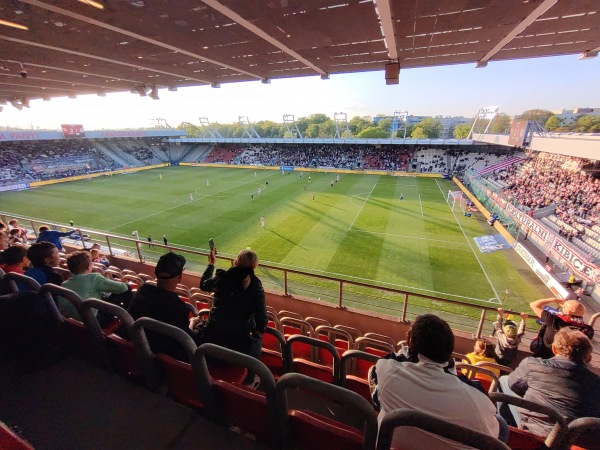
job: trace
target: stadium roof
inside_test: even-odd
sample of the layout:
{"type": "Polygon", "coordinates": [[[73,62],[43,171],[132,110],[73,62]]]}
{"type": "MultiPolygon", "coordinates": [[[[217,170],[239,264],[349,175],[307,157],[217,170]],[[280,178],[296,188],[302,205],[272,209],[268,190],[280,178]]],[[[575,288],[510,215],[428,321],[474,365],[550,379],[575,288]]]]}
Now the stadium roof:
{"type": "Polygon", "coordinates": [[[16,101],[26,107],[26,99],[127,91],[153,95],[152,88],[178,87],[233,82],[303,76],[381,70],[390,62],[399,62],[401,69],[475,62],[483,66],[489,61],[582,53],[593,57],[600,48],[600,2],[596,0],[269,0],[261,1],[235,0],[4,0],[0,6],[0,101],[16,101]]]}

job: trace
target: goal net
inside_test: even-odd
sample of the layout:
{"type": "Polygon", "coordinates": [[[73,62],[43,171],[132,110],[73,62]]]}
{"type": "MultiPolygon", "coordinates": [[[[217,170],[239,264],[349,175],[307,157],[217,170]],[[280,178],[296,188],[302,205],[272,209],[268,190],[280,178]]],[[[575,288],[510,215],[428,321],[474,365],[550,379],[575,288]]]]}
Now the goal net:
{"type": "Polygon", "coordinates": [[[467,203],[466,205],[467,200],[463,196],[463,191],[448,191],[447,201],[453,212],[458,206],[463,213],[467,211],[467,203]]]}

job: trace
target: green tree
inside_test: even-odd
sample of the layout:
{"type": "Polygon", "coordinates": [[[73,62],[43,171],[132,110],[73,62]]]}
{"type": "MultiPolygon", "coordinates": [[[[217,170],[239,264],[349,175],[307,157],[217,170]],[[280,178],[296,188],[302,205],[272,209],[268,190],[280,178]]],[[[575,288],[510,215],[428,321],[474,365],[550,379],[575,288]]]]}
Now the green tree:
{"type": "Polygon", "coordinates": [[[489,131],[493,134],[506,134],[510,133],[511,121],[512,123],[511,117],[504,113],[498,113],[491,123],[489,131]]]}
{"type": "Polygon", "coordinates": [[[517,116],[517,119],[520,120],[534,121],[544,125],[547,121],[553,114],[551,111],[540,109],[532,109],[524,111],[521,115],[517,116]]]}
{"type": "Polygon", "coordinates": [[[318,137],[328,138],[333,137],[334,137],[336,132],[335,122],[331,119],[328,118],[327,120],[319,124],[319,133],[318,137]]]}
{"type": "Polygon", "coordinates": [[[418,139],[425,139],[429,137],[425,131],[421,126],[416,126],[413,130],[411,134],[411,138],[418,139]]]}
{"type": "Polygon", "coordinates": [[[301,134],[303,135],[306,133],[308,126],[310,122],[308,117],[302,117],[296,120],[296,124],[301,134]]]}
{"type": "Polygon", "coordinates": [[[391,119],[386,117],[380,120],[379,121],[377,126],[383,130],[389,133],[391,131],[392,125],[392,121],[391,119]]]}
{"type": "Polygon", "coordinates": [[[472,125],[466,124],[458,124],[460,125],[456,125],[453,131],[453,137],[457,139],[467,139],[468,136],[470,132],[471,126],[472,125]]]}
{"type": "Polygon", "coordinates": [[[585,115],[581,115],[583,116],[579,116],[577,120],[573,126],[574,131],[581,132],[596,132],[600,131],[600,117],[585,115]]]}
{"type": "Polygon", "coordinates": [[[417,128],[421,128],[422,132],[424,133],[426,138],[438,138],[440,134],[441,128],[441,124],[439,120],[429,117],[422,120],[417,126],[413,132],[413,135],[417,128]]]}
{"type": "Polygon", "coordinates": [[[311,114],[308,118],[310,123],[322,124],[328,120],[331,120],[327,115],[319,113],[314,113],[316,114],[311,114]]]}
{"type": "Polygon", "coordinates": [[[359,133],[357,137],[360,138],[389,138],[389,132],[386,131],[378,127],[368,127],[359,133]]]}
{"type": "Polygon", "coordinates": [[[320,125],[318,124],[313,123],[309,124],[304,134],[305,137],[310,138],[315,138],[319,137],[320,133],[320,125]]]}
{"type": "Polygon", "coordinates": [[[545,129],[549,131],[553,131],[557,129],[561,126],[561,123],[558,117],[554,115],[550,116],[552,117],[549,117],[544,126],[545,129]]]}
{"type": "Polygon", "coordinates": [[[354,136],[358,135],[362,131],[367,128],[373,126],[373,122],[362,117],[356,116],[349,121],[349,128],[354,136]]]}

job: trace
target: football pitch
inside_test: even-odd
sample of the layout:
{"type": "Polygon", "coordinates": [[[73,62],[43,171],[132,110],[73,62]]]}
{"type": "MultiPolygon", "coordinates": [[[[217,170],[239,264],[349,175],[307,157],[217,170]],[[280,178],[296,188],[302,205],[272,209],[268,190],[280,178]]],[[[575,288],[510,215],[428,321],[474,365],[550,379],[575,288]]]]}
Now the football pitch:
{"type": "MultiPolygon", "coordinates": [[[[470,303],[526,311],[528,302],[551,294],[512,249],[482,254],[473,238],[497,233],[479,212],[466,218],[457,207],[454,213],[446,201],[448,190],[459,190],[453,181],[426,177],[394,177],[383,175],[339,174],[339,182],[335,182],[336,174],[319,172],[292,172],[284,174],[276,170],[194,167],[166,167],[129,174],[49,185],[24,191],[0,194],[0,210],[23,216],[67,224],[70,219],[78,226],[130,237],[134,229],[143,241],[150,234],[155,243],[162,243],[162,236],[166,234],[170,245],[204,251],[213,237],[220,255],[233,257],[241,249],[249,247],[258,253],[261,263],[321,275],[470,303]]],[[[395,314],[401,309],[402,296],[357,287],[345,294],[345,305],[395,314]]],[[[337,302],[338,283],[295,275],[289,275],[290,293],[337,302]]],[[[258,274],[267,288],[283,291],[281,271],[261,269],[258,274]]],[[[202,272],[206,257],[192,256],[187,269],[202,272]]],[[[149,260],[156,260],[164,250],[143,245],[144,256],[149,260]]],[[[432,307],[423,299],[422,308],[432,307]]]]}

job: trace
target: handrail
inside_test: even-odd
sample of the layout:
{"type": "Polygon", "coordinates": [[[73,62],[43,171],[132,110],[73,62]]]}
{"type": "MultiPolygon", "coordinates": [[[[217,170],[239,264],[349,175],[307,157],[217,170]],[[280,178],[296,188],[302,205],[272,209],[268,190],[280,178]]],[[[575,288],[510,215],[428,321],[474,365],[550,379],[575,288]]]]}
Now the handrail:
{"type": "MultiPolygon", "coordinates": [[[[344,309],[344,293],[348,291],[348,286],[366,288],[398,295],[402,295],[404,299],[399,322],[407,323],[406,317],[409,299],[417,299],[437,301],[481,311],[479,320],[476,330],[475,339],[481,336],[486,319],[486,312],[491,311],[496,312],[497,307],[477,304],[398,289],[379,284],[358,281],[300,270],[277,265],[260,263],[258,268],[283,272],[283,295],[291,297],[288,287],[289,274],[306,276],[316,279],[334,282],[338,284],[338,307],[344,309]]],[[[89,228],[75,227],[81,233],[92,233],[96,235],[103,236],[106,240],[110,255],[114,256],[114,245],[111,245],[111,239],[129,242],[136,245],[138,261],[144,263],[145,259],[142,250],[147,243],[146,241],[126,236],[103,232],[89,228]]],[[[17,219],[22,222],[29,221],[32,228],[36,229],[35,223],[44,224],[57,228],[74,228],[67,225],[51,221],[12,214],[0,210],[0,219],[6,221],[8,217],[17,219]]],[[[153,242],[152,245],[155,249],[202,256],[208,256],[208,251],[175,246],[171,243],[167,246],[153,242]]],[[[215,258],[233,263],[234,257],[217,255],[215,258]]],[[[520,311],[506,310],[507,314],[519,315],[520,311]]]]}

